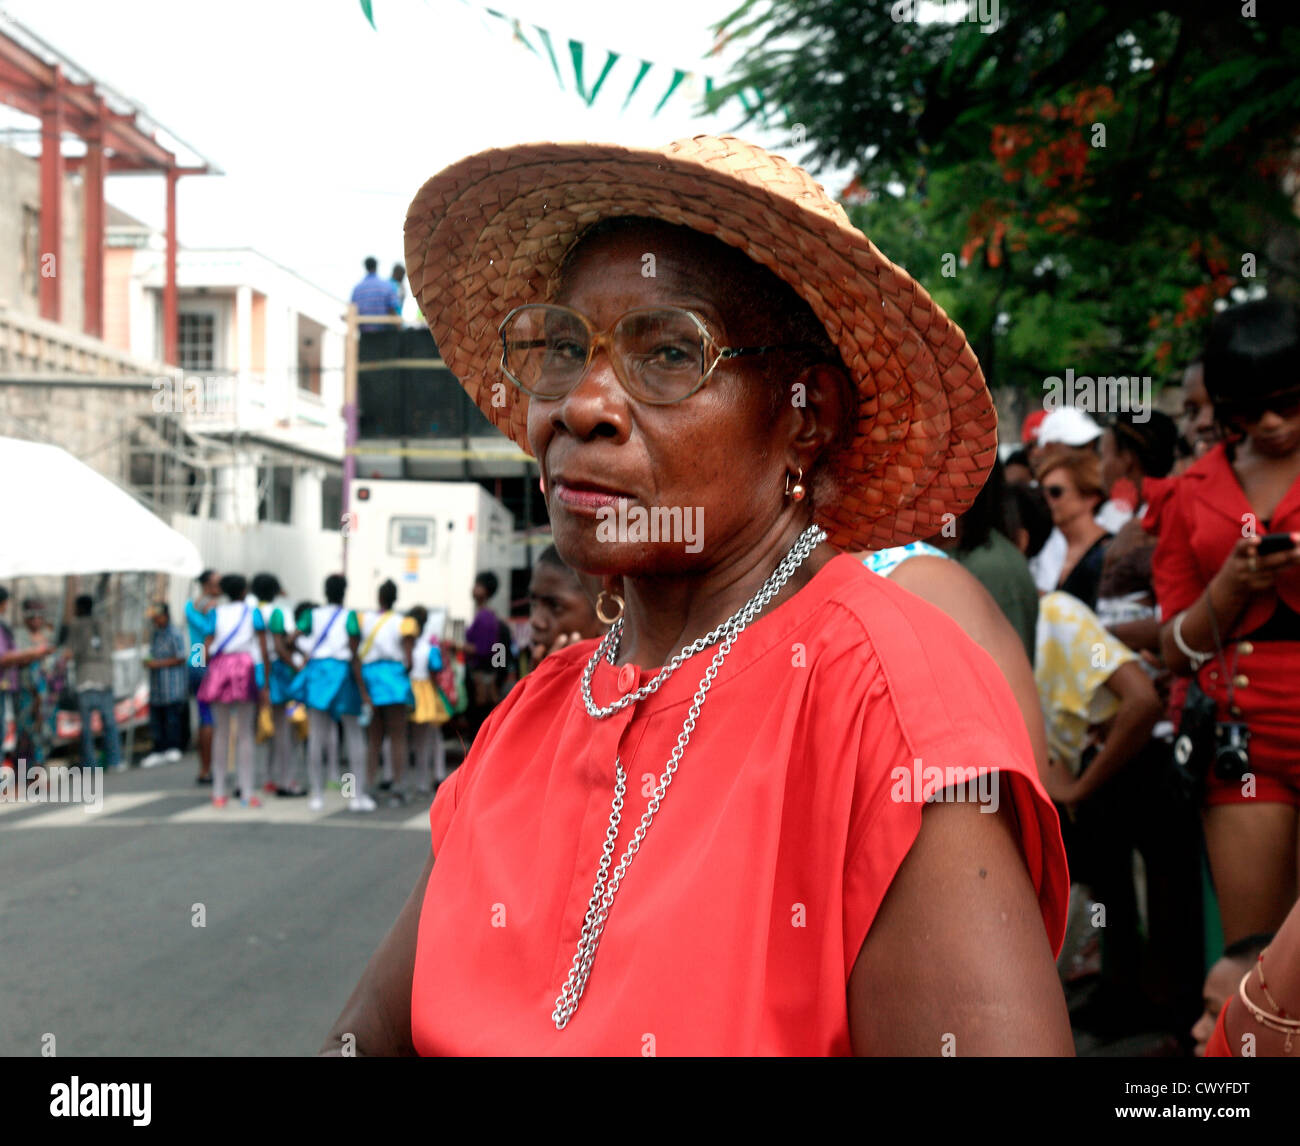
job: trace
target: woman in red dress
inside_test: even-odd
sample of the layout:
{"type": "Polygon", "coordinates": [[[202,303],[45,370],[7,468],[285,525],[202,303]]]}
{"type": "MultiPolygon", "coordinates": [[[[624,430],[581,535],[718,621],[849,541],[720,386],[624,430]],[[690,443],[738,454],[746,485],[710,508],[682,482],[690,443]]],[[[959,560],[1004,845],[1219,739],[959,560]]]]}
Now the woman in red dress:
{"type": "Polygon", "coordinates": [[[407,266],[441,353],[485,414],[539,461],[557,549],[568,565],[603,579],[599,610],[609,632],[548,655],[499,705],[431,808],[432,858],[326,1041],[325,1053],[590,1055],[1069,1054],[1073,1046],[1053,958],[1062,938],[1068,884],[1056,815],[1038,780],[1024,722],[997,665],[940,611],[863,568],[848,552],[932,535],[973,500],[994,458],[997,418],[964,336],[908,275],[882,257],[806,173],[740,140],[698,137],[656,152],[586,144],[531,144],[467,158],[426,183],[407,214],[407,266]]]}
{"type": "Polygon", "coordinates": [[[1251,934],[1275,931],[1296,900],[1300,842],[1300,325],[1294,305],[1266,298],[1224,311],[1214,322],[1204,360],[1204,377],[1220,423],[1232,429],[1229,440],[1214,447],[1177,479],[1152,493],[1145,525],[1158,535],[1152,575],[1163,617],[1162,651],[1171,671],[1192,675],[1213,704],[1224,748],[1246,731],[1245,759],[1230,751],[1208,769],[1203,814],[1207,848],[1227,945],[1251,934]],[[1281,535],[1262,547],[1265,534],[1281,535]]]}

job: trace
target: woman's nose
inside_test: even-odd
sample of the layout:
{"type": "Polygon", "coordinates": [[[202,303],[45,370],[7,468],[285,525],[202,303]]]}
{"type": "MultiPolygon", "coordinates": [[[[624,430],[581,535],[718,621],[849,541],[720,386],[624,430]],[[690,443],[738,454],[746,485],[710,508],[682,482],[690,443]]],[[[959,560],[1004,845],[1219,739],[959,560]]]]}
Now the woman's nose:
{"type": "Polygon", "coordinates": [[[627,428],[627,396],[620,382],[607,346],[598,345],[581,378],[570,393],[557,402],[551,421],[564,425],[576,438],[585,439],[600,435],[602,426],[610,436],[624,436],[627,428]]]}

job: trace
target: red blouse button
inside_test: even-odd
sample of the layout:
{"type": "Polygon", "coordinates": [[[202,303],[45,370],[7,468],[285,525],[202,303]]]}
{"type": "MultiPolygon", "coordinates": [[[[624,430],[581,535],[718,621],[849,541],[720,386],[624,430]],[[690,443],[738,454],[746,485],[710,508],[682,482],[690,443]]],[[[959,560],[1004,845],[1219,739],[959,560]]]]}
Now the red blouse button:
{"type": "Polygon", "coordinates": [[[620,669],[617,680],[618,688],[625,693],[632,691],[636,685],[637,675],[635,667],[631,663],[623,665],[620,669]]]}

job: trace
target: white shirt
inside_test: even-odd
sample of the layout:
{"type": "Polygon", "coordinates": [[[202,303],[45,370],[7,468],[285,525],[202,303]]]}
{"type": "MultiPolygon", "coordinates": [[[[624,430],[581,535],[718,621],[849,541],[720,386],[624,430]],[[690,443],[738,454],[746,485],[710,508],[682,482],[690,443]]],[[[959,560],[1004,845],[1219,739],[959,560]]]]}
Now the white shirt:
{"type": "Polygon", "coordinates": [[[1068,552],[1068,542],[1059,528],[1053,527],[1052,531],[1039,553],[1029,560],[1029,568],[1036,586],[1040,592],[1051,592],[1056,589],[1068,552]]]}
{"type": "Polygon", "coordinates": [[[351,651],[347,628],[347,610],[344,606],[327,605],[312,609],[311,617],[311,633],[305,635],[304,641],[311,660],[334,659],[351,661],[351,651]],[[338,612],[338,619],[330,625],[331,618],[338,612]]]}
{"type": "Polygon", "coordinates": [[[220,649],[221,655],[245,653],[251,656],[255,664],[261,664],[260,650],[253,621],[254,609],[242,601],[222,604],[215,607],[215,625],[210,647],[210,655],[215,656],[220,649]],[[227,636],[233,633],[231,639],[226,641],[227,636]]]}
{"type": "Polygon", "coordinates": [[[369,611],[359,616],[361,636],[360,649],[365,650],[362,660],[362,664],[371,664],[381,661],[403,661],[401,628],[405,618],[394,610],[384,612],[369,611]]]}

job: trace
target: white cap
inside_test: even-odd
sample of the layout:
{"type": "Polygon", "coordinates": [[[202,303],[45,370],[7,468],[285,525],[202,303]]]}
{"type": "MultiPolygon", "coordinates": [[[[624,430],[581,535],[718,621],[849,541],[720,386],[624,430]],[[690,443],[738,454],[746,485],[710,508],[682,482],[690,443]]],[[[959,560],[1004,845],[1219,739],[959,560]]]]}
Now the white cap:
{"type": "Polygon", "coordinates": [[[1059,443],[1075,447],[1087,445],[1101,436],[1103,431],[1096,421],[1083,411],[1067,406],[1051,411],[1038,427],[1037,442],[1039,446],[1054,443],[1059,443]]]}

